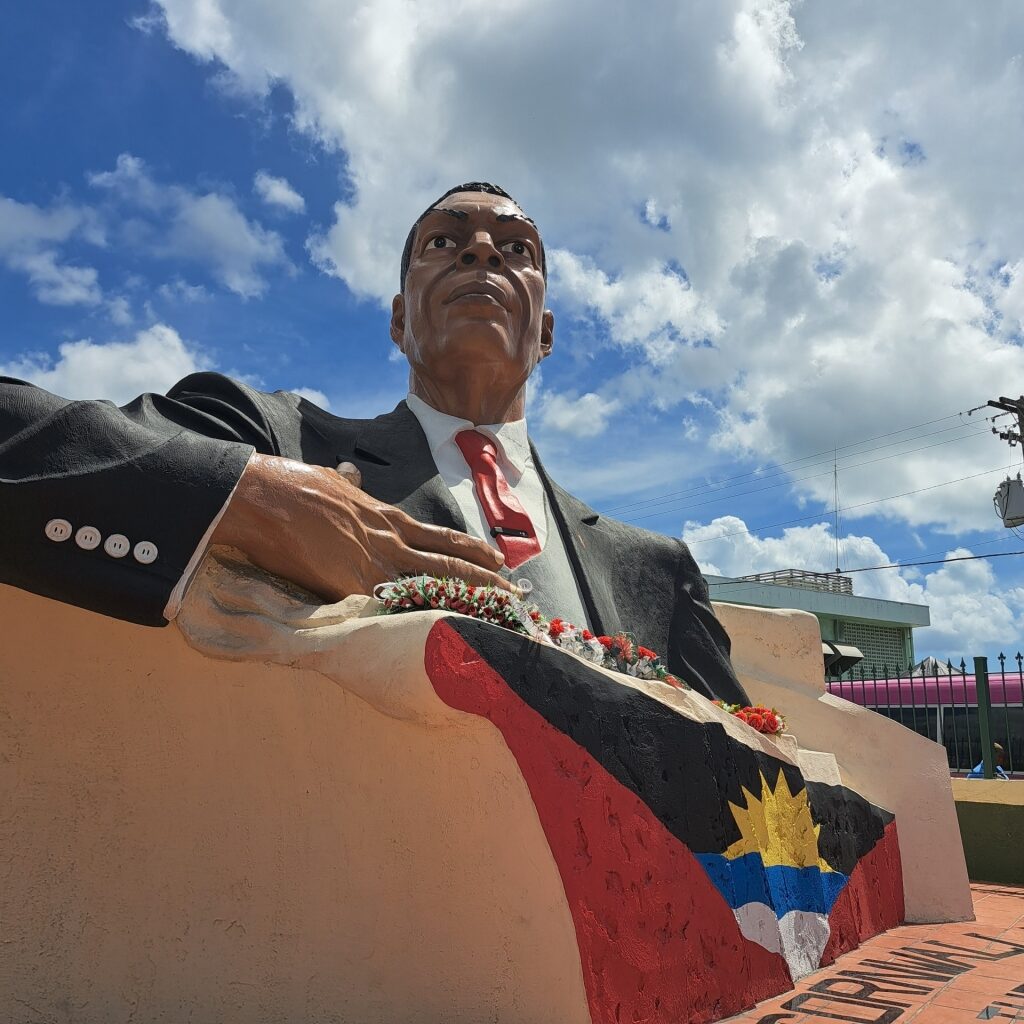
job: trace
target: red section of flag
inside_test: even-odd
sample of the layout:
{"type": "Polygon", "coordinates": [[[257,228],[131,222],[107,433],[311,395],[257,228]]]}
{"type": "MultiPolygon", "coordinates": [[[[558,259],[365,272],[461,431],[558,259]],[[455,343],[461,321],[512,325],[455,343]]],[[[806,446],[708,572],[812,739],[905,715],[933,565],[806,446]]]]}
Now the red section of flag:
{"type": "Polygon", "coordinates": [[[783,958],[742,937],[731,910],[688,848],[674,836],[635,794],[622,785],[583,749],[526,703],[452,628],[441,621],[432,628],[425,647],[425,668],[437,693],[449,706],[487,718],[500,730],[528,785],[563,884],[576,932],[591,1016],[595,1024],[705,1022],[729,1016],[793,986],[783,958]]]}
{"type": "Polygon", "coordinates": [[[885,826],[883,836],[869,853],[860,859],[850,876],[848,883],[836,901],[829,915],[830,937],[822,955],[821,966],[829,965],[839,956],[853,949],[869,938],[903,923],[905,913],[901,861],[895,820],[885,826]]]}

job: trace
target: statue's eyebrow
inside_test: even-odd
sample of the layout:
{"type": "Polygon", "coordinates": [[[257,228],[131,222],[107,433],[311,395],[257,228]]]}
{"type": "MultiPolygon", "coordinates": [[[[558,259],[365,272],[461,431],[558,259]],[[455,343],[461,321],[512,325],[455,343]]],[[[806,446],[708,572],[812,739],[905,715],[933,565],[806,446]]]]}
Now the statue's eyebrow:
{"type": "Polygon", "coordinates": [[[515,214],[498,214],[495,219],[500,223],[519,220],[527,222],[536,228],[536,222],[528,216],[515,214]]]}
{"type": "Polygon", "coordinates": [[[468,219],[468,212],[449,208],[434,208],[434,212],[441,212],[446,214],[459,220],[464,220],[468,219]]]}

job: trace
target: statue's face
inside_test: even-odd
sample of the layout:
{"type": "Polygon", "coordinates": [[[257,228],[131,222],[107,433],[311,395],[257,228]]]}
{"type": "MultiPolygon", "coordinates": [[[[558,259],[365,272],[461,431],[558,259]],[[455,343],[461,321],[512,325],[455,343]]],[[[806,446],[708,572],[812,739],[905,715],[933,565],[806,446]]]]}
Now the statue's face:
{"type": "Polygon", "coordinates": [[[534,224],[508,199],[484,193],[456,193],[446,198],[420,222],[416,232],[404,292],[394,300],[391,334],[418,375],[440,383],[454,381],[471,364],[485,364],[500,385],[513,386],[517,380],[525,381],[537,363],[551,351],[553,316],[544,310],[545,286],[540,259],[540,236],[534,224]]]}

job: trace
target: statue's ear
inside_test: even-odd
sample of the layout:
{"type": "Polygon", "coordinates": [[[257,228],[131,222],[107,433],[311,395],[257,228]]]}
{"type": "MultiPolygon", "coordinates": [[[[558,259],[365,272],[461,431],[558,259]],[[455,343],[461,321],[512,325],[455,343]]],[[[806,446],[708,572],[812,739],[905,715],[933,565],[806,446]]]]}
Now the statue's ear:
{"type": "Polygon", "coordinates": [[[390,324],[390,334],[394,343],[403,351],[405,324],[405,316],[404,299],[403,295],[399,293],[394,296],[392,303],[392,314],[390,324]]]}
{"type": "Polygon", "coordinates": [[[545,310],[542,319],[540,344],[541,360],[550,355],[553,347],[554,315],[551,310],[545,310]]]}

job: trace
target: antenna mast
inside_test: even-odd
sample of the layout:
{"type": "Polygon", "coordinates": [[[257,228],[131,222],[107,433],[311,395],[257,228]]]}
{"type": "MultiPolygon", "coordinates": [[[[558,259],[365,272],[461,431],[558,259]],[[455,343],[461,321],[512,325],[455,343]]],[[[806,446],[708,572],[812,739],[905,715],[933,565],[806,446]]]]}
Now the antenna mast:
{"type": "Polygon", "coordinates": [[[834,448],[834,465],[833,469],[834,483],[834,527],[835,547],[836,573],[840,573],[839,540],[839,512],[838,489],[837,448],[834,448]]]}

